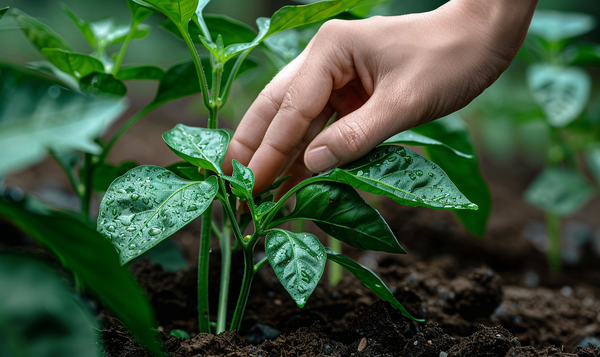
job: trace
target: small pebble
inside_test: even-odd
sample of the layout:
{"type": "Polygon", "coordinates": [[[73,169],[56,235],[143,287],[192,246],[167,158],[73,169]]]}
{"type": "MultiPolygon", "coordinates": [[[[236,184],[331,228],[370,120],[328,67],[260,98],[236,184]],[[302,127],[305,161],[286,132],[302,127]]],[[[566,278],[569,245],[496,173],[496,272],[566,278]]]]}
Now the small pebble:
{"type": "Polygon", "coordinates": [[[360,352],[361,352],[366,348],[367,344],[367,339],[364,337],[363,337],[359,344],[357,351],[360,352]]]}
{"type": "Polygon", "coordinates": [[[573,289],[569,286],[565,286],[560,289],[561,294],[565,296],[566,297],[571,296],[573,292],[573,289]]]}
{"type": "Polygon", "coordinates": [[[448,353],[447,353],[443,351],[441,351],[439,355],[439,357],[448,357],[448,353]]]}

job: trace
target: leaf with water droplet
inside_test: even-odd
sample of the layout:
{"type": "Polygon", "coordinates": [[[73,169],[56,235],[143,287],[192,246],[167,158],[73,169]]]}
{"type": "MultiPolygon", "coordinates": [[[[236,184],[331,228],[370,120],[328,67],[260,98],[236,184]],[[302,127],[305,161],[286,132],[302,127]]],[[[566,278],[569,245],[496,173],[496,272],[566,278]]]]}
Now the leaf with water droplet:
{"type": "Polygon", "coordinates": [[[188,162],[199,167],[221,174],[222,174],[222,165],[230,138],[227,131],[220,129],[210,129],[191,127],[182,124],[178,124],[172,129],[163,135],[164,141],[173,152],[188,162]]]}
{"type": "Polygon", "coordinates": [[[276,206],[276,203],[271,201],[266,201],[259,205],[256,210],[255,217],[256,220],[259,221],[266,215],[276,206]]]}
{"type": "Polygon", "coordinates": [[[268,260],[280,282],[296,302],[301,309],[316,287],[324,271],[326,259],[324,259],[325,250],[315,235],[304,233],[294,233],[279,229],[273,229],[267,235],[265,241],[265,250],[268,260]]]}
{"type": "Polygon", "coordinates": [[[446,209],[449,204],[454,209],[474,209],[471,202],[461,193],[440,168],[429,169],[434,164],[426,158],[410,150],[397,146],[383,146],[375,149],[368,155],[357,161],[317,176],[313,180],[333,181],[347,184],[364,191],[389,197],[401,204],[412,206],[421,206],[439,209],[446,209]],[[417,177],[414,172],[418,170],[429,170],[435,173],[434,177],[427,175],[417,177]],[[393,156],[402,156],[403,160],[387,160],[393,156]],[[367,172],[370,174],[359,176],[360,172],[367,172]],[[456,197],[456,201],[451,200],[456,197]]]}
{"type": "Polygon", "coordinates": [[[341,254],[337,253],[330,248],[326,247],[325,249],[328,259],[340,265],[358,279],[368,288],[376,294],[381,299],[388,302],[396,309],[400,311],[402,315],[414,321],[424,322],[424,320],[415,318],[400,304],[386,285],[375,273],[368,268],[357,263],[351,259],[341,254]]]}
{"type": "Polygon", "coordinates": [[[270,224],[273,227],[286,221],[295,220],[312,220],[323,230],[328,234],[354,247],[367,250],[383,251],[393,253],[406,254],[405,250],[400,246],[393,233],[377,210],[372,207],[351,187],[344,184],[332,182],[319,182],[308,185],[299,191],[296,196],[296,205],[292,213],[285,217],[270,224]]]}
{"type": "Polygon", "coordinates": [[[255,210],[254,202],[252,193],[254,185],[255,180],[253,172],[248,168],[244,166],[234,159],[232,162],[233,170],[232,176],[221,176],[226,180],[245,197],[248,202],[249,202],[251,211],[254,212],[255,210]]]}
{"type": "Polygon", "coordinates": [[[124,264],[140,255],[177,231],[187,224],[190,220],[201,215],[212,202],[217,192],[218,187],[216,177],[211,177],[204,181],[192,181],[183,179],[163,168],[154,166],[141,166],[131,170],[125,175],[114,181],[108,189],[100,205],[100,211],[105,213],[102,221],[98,220],[98,231],[104,235],[113,238],[113,243],[120,253],[121,264],[124,264]],[[128,181],[134,175],[145,180],[135,181],[128,181]],[[132,199],[136,193],[140,192],[142,199],[132,199]],[[154,188],[141,188],[150,182],[154,188]],[[112,199],[112,210],[108,210],[108,203],[112,199]],[[119,234],[111,234],[111,226],[119,234]],[[196,210],[188,211],[190,206],[195,206],[196,210]],[[130,249],[133,243],[136,249],[130,249]]]}
{"type": "MultiPolygon", "coordinates": [[[[448,177],[465,196],[477,206],[478,210],[458,210],[454,212],[456,216],[467,229],[478,237],[484,237],[487,223],[491,210],[491,196],[485,180],[480,171],[477,153],[470,136],[468,126],[458,115],[455,114],[439,119],[412,129],[413,132],[441,143],[465,155],[459,155],[439,145],[430,145],[422,144],[426,155],[429,159],[438,164],[448,177]]],[[[421,169],[430,177],[434,178],[437,167],[435,164],[431,170],[427,167],[421,169]]]]}

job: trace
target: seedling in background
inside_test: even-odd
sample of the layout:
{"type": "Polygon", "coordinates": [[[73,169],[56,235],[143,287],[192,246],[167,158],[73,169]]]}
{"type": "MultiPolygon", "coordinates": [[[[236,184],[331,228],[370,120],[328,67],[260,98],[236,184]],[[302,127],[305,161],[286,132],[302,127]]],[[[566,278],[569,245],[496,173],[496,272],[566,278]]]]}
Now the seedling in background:
{"type": "Polygon", "coordinates": [[[324,21],[362,4],[357,0],[326,1],[303,6],[285,6],[271,17],[257,19],[259,33],[239,44],[231,28],[241,29],[238,34],[254,33],[247,25],[202,14],[208,1],[182,1],[134,0],[139,4],[164,14],[168,19],[162,26],[181,37],[190,49],[204,104],[209,111],[208,129],[179,125],[162,136],[168,147],[185,161],[171,165],[170,169],[153,166],[136,167],[114,181],[107,190],[100,206],[97,229],[114,243],[123,265],[155,246],[194,219],[203,215],[198,269],[199,323],[201,332],[211,332],[208,304],[208,267],[212,227],[220,241],[222,265],[220,295],[216,327],[217,334],[225,330],[230,266],[232,250],[241,248],[244,258],[244,275],[230,330],[239,329],[253,277],[257,271],[269,263],[280,281],[299,307],[304,306],[322,276],[327,258],[336,262],[354,275],[379,296],[411,319],[415,319],[401,306],[387,287],[372,271],[325,247],[310,233],[286,231],[277,227],[282,223],[295,220],[311,220],[333,237],[357,248],[404,254],[404,250],[378,212],[364,201],[354,188],[389,197],[401,204],[442,209],[474,210],[478,208],[452,182],[450,178],[465,178],[474,185],[466,190],[482,193],[484,219],[460,218],[468,228],[482,234],[489,210],[487,189],[481,178],[468,135],[457,117],[423,128],[424,133],[408,132],[393,138],[357,162],[317,175],[298,184],[275,203],[271,193],[281,181],[260,194],[253,196],[254,174],[247,168],[234,160],[232,176],[225,175],[221,168],[230,138],[229,132],[217,128],[219,112],[228,100],[231,85],[251,50],[259,46],[266,51],[273,51],[261,44],[269,37],[298,26],[324,21]],[[433,156],[454,158],[443,164],[450,169],[447,173],[438,165],[413,151],[397,146],[402,143],[427,146],[433,156]],[[221,229],[211,222],[213,201],[219,199],[225,215],[221,229]],[[234,210],[235,197],[248,203],[251,217],[237,217],[234,210]],[[264,236],[266,259],[254,262],[254,247],[264,236]],[[294,210],[286,216],[281,209],[294,194],[296,203],[294,210]],[[203,61],[198,55],[195,43],[200,43],[209,51],[209,60],[203,61]],[[253,233],[247,236],[242,234],[248,223],[252,225],[253,233]],[[236,244],[231,248],[231,232],[236,244]]]}
{"type": "Polygon", "coordinates": [[[587,70],[578,66],[600,66],[600,45],[592,43],[576,43],[576,38],[589,32],[595,27],[596,21],[592,16],[584,14],[538,11],[534,17],[529,33],[529,37],[522,57],[532,63],[527,67],[527,80],[529,89],[541,111],[532,114],[537,117],[542,116],[545,120],[549,134],[549,144],[546,155],[546,167],[532,183],[525,193],[525,201],[546,212],[549,242],[548,257],[551,270],[556,273],[561,268],[561,238],[560,221],[561,217],[572,215],[582,208],[597,193],[600,180],[600,144],[598,99],[593,108],[589,105],[592,83],[591,77],[587,70]],[[585,165],[596,179],[596,184],[587,178],[585,165]],[[585,162],[578,160],[580,156],[585,158],[585,162]]]}

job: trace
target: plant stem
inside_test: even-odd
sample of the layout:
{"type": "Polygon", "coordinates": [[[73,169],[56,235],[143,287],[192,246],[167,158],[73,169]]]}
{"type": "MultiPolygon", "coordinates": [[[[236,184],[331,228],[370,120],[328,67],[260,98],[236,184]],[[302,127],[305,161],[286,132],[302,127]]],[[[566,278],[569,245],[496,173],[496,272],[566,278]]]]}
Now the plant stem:
{"type": "Polygon", "coordinates": [[[556,215],[551,213],[547,213],[547,227],[549,243],[549,248],[548,253],[549,263],[550,269],[553,274],[558,274],[561,269],[561,262],[560,239],[560,217],[556,215]]]}
{"type": "Polygon", "coordinates": [[[112,70],[113,75],[117,75],[122,63],[125,54],[131,41],[133,38],[137,29],[138,23],[137,25],[134,21],[131,25],[131,28],[128,34],[120,48],[119,52],[116,59],[115,64],[112,70]]]}
{"type": "MultiPolygon", "coordinates": [[[[244,312],[245,310],[254,274],[254,262],[253,251],[254,245],[243,249],[244,259],[244,268],[243,279],[241,289],[235,309],[232,321],[230,327],[230,331],[239,330],[244,312]]],[[[251,239],[251,241],[255,241],[255,239],[251,239]]]]}
{"type": "Polygon", "coordinates": [[[223,223],[223,236],[220,240],[221,258],[221,267],[220,288],[217,321],[216,330],[216,334],[226,331],[226,326],[227,310],[229,289],[231,269],[231,265],[232,255],[230,235],[231,231],[227,224],[225,217],[223,223]]]}
{"type": "Polygon", "coordinates": [[[268,263],[268,259],[269,258],[265,257],[254,266],[254,274],[255,274],[263,267],[268,263]]]}
{"type": "Polygon", "coordinates": [[[118,139],[132,126],[140,119],[157,108],[159,106],[154,103],[150,103],[131,118],[111,139],[104,147],[102,152],[99,156],[98,160],[98,164],[101,164],[106,158],[112,148],[118,139]]]}
{"type": "Polygon", "coordinates": [[[78,196],[81,201],[83,199],[84,191],[85,189],[79,179],[75,174],[74,170],[69,167],[61,160],[59,158],[54,150],[50,149],[49,152],[50,154],[61,167],[67,176],[74,190],[78,196]]]}
{"type": "Polygon", "coordinates": [[[236,61],[227,81],[224,88],[222,96],[220,98],[221,106],[224,106],[228,99],[231,89],[233,83],[239,69],[241,65],[251,50],[249,49],[240,54],[236,61]]]}
{"type": "MultiPolygon", "coordinates": [[[[342,278],[343,274],[342,267],[338,264],[330,260],[326,263],[329,265],[329,285],[333,287],[338,285],[342,278]]],[[[331,236],[328,236],[329,247],[337,253],[342,253],[342,245],[340,241],[331,236]]]]}
{"type": "Polygon", "coordinates": [[[92,154],[84,153],[84,163],[83,170],[84,180],[83,184],[84,188],[83,192],[83,196],[81,200],[81,213],[84,219],[89,219],[90,209],[91,202],[93,193],[93,174],[94,168],[92,162],[92,154]]]}
{"type": "MultiPolygon", "coordinates": [[[[179,28],[180,31],[185,41],[192,56],[196,69],[203,99],[206,108],[212,109],[213,105],[209,97],[208,85],[205,76],[198,54],[195,47],[188,34],[183,28],[179,28]]],[[[209,124],[209,128],[213,129],[217,128],[211,128],[209,124]]],[[[213,86],[215,85],[213,82],[213,86]]]]}
{"type": "Polygon", "coordinates": [[[198,307],[199,331],[203,333],[211,333],[210,323],[209,304],[209,270],[210,248],[212,213],[212,203],[204,213],[202,217],[201,239],[200,243],[198,263],[198,307]]]}

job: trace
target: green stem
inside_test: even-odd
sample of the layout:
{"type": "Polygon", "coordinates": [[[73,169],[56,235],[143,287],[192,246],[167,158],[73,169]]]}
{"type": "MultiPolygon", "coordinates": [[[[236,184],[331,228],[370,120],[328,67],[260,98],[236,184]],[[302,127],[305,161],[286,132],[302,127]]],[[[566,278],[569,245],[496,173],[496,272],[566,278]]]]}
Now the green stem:
{"type": "Polygon", "coordinates": [[[61,167],[67,176],[74,190],[78,196],[82,201],[85,189],[73,170],[69,167],[61,160],[59,158],[56,154],[54,150],[50,149],[49,152],[50,154],[61,167]]]}
{"type": "Polygon", "coordinates": [[[209,97],[208,85],[205,76],[198,54],[194,45],[186,31],[185,32],[183,28],[179,27],[179,31],[180,31],[185,41],[192,56],[196,69],[201,90],[204,103],[206,107],[210,109],[214,106],[209,97]]]}
{"type": "Polygon", "coordinates": [[[561,269],[561,262],[560,239],[560,217],[556,215],[551,213],[547,213],[547,227],[549,242],[549,248],[548,253],[549,263],[550,269],[553,274],[558,274],[561,269]]]}
{"type": "Polygon", "coordinates": [[[266,257],[264,258],[254,266],[254,274],[255,274],[268,263],[268,258],[266,257]]]}
{"type": "Polygon", "coordinates": [[[101,154],[99,155],[98,164],[101,164],[106,158],[112,148],[118,139],[132,126],[140,119],[160,106],[155,103],[149,103],[146,107],[142,109],[135,115],[123,126],[120,129],[111,139],[104,147],[101,154]]]}
{"type": "Polygon", "coordinates": [[[124,41],[120,48],[119,52],[116,59],[115,64],[111,72],[115,75],[117,75],[122,63],[125,54],[127,50],[129,45],[133,38],[137,29],[138,24],[134,23],[132,23],[130,31],[124,41]]]}
{"type": "Polygon", "coordinates": [[[225,86],[223,91],[223,95],[220,96],[220,100],[221,106],[224,106],[227,101],[234,81],[240,67],[243,62],[249,53],[250,53],[251,49],[249,49],[240,54],[236,61],[232,70],[228,78],[225,86]]]}
{"type": "Polygon", "coordinates": [[[220,199],[224,211],[228,218],[232,223],[234,235],[236,239],[245,249],[246,245],[243,240],[243,235],[239,227],[236,223],[236,218],[232,208],[227,197],[226,189],[224,181],[221,177],[218,179],[221,192],[217,197],[220,199]]]}
{"type": "MultiPolygon", "coordinates": [[[[329,286],[337,286],[341,280],[343,275],[342,267],[338,264],[330,260],[329,259],[327,263],[329,267],[329,286]]],[[[331,236],[328,236],[328,242],[331,249],[338,253],[342,253],[342,246],[341,241],[336,239],[331,236]]]]}
{"type": "Polygon", "coordinates": [[[84,153],[83,180],[84,178],[83,187],[84,185],[83,196],[81,202],[81,213],[84,219],[89,219],[90,209],[91,202],[93,193],[93,174],[94,168],[92,162],[92,154],[84,153]]]}
{"type": "Polygon", "coordinates": [[[221,258],[221,267],[220,288],[217,321],[216,330],[216,334],[226,331],[226,326],[227,310],[229,289],[231,269],[232,250],[231,249],[230,230],[227,226],[226,220],[224,218],[222,233],[223,231],[223,236],[220,240],[221,258]]]}
{"type": "MultiPolygon", "coordinates": [[[[253,251],[254,245],[243,249],[244,259],[244,271],[242,285],[230,327],[231,331],[237,330],[238,332],[241,325],[242,318],[245,310],[254,274],[254,262],[253,251]]],[[[256,240],[251,238],[251,242],[256,240]]]]}
{"type": "Polygon", "coordinates": [[[210,248],[212,213],[212,203],[205,212],[202,217],[201,239],[200,243],[198,263],[198,305],[199,331],[202,333],[211,333],[209,307],[209,270],[210,248]]]}

